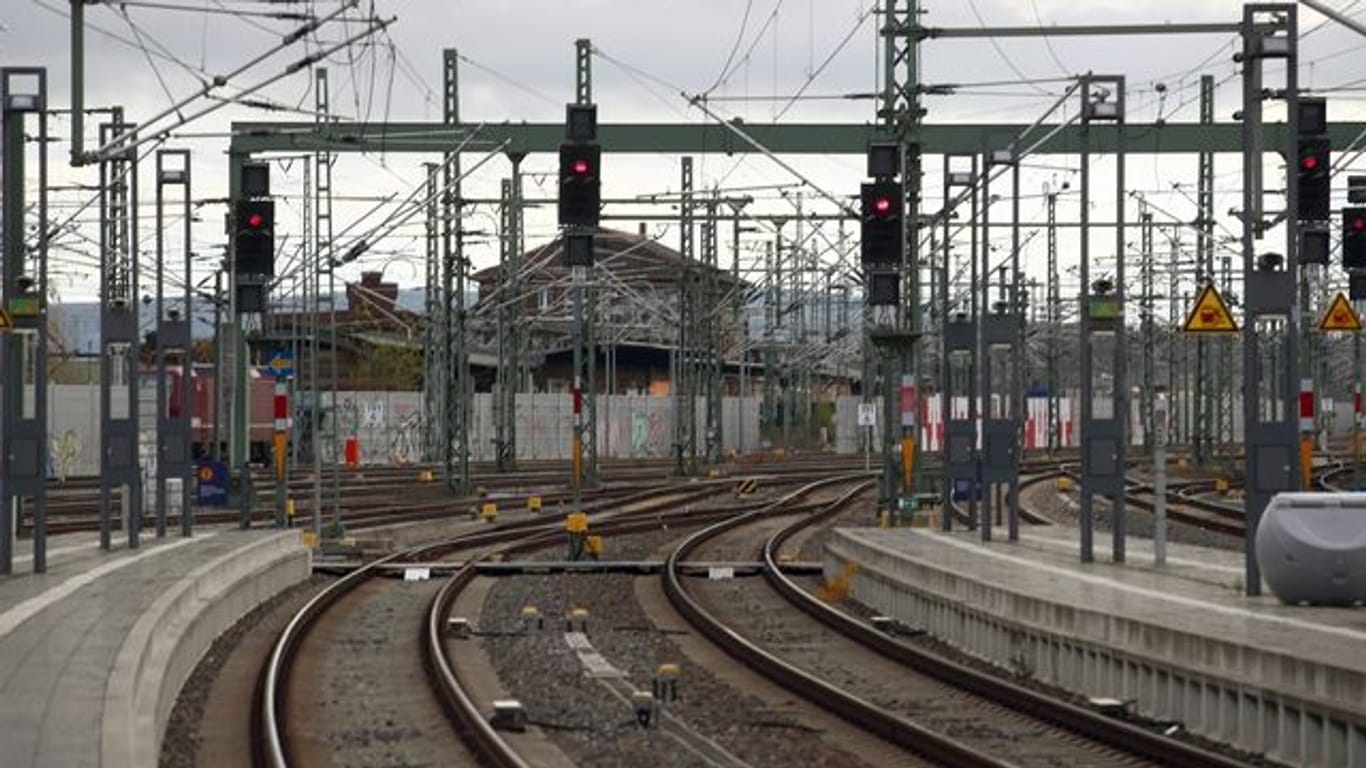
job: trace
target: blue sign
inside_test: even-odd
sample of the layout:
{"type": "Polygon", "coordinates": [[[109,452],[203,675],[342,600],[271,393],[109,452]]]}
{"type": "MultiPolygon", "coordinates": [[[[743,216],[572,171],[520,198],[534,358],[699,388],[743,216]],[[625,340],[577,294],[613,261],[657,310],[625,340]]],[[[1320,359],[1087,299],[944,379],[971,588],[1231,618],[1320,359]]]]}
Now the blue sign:
{"type": "Polygon", "coordinates": [[[286,349],[278,349],[272,351],[267,364],[268,372],[278,379],[291,378],[295,373],[293,351],[286,349]]]}
{"type": "Polygon", "coordinates": [[[226,507],[229,502],[229,476],[226,462],[200,462],[197,468],[197,489],[196,502],[202,506],[226,507]]]}
{"type": "Polygon", "coordinates": [[[952,497],[953,500],[958,502],[967,501],[973,498],[976,500],[981,500],[981,486],[974,481],[963,479],[957,479],[955,482],[952,497]]]}

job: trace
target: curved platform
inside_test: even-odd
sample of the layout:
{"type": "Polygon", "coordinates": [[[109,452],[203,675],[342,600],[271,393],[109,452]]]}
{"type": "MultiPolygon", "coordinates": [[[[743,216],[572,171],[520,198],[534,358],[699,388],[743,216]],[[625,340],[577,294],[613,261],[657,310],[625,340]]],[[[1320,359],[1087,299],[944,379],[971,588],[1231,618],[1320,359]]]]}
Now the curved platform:
{"type": "Polygon", "coordinates": [[[48,574],[0,577],[0,750],[6,766],[138,768],[157,764],[165,724],[181,687],[214,639],[244,614],[283,589],[310,575],[310,552],[299,545],[298,531],[207,530],[191,538],[148,539],[141,549],[102,552],[85,536],[52,538],[48,574]]]}
{"type": "Polygon", "coordinates": [[[845,580],[857,600],[1013,672],[1091,697],[1126,700],[1138,714],[1179,723],[1190,731],[1293,765],[1366,767],[1366,608],[1287,607],[1271,596],[1249,598],[1243,595],[1241,552],[1169,544],[1168,566],[1155,568],[1149,541],[1131,536],[1128,564],[1079,562],[1075,529],[1039,528],[1023,532],[1019,543],[981,543],[976,532],[943,533],[921,529],[837,529],[824,555],[826,580],[845,580]]]}

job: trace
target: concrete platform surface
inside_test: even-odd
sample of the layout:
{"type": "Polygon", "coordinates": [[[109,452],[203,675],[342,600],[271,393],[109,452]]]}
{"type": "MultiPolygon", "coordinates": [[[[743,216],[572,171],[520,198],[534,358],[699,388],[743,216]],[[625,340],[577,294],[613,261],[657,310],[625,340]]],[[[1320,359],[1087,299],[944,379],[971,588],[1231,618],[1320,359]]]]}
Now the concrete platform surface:
{"type": "MultiPolygon", "coordinates": [[[[103,552],[83,537],[54,537],[49,544],[49,572],[43,575],[19,574],[0,578],[0,762],[6,766],[155,766],[164,725],[180,686],[216,635],[257,604],[309,574],[309,553],[299,545],[297,532],[205,528],[191,538],[145,539],[141,549],[103,552]]],[[[17,558],[16,571],[29,563],[17,558]]]]}
{"type": "Polygon", "coordinates": [[[846,579],[857,599],[1012,671],[1088,695],[1128,700],[1143,715],[1178,721],[1190,730],[1296,765],[1366,765],[1366,608],[1287,607],[1271,596],[1244,597],[1242,552],[1169,544],[1167,566],[1154,567],[1150,540],[1130,536],[1127,564],[1109,562],[1108,539],[1097,538],[1096,563],[1080,563],[1076,529],[1061,527],[1025,528],[1019,543],[980,541],[976,532],[942,533],[925,529],[839,529],[826,547],[826,579],[846,579]]]}

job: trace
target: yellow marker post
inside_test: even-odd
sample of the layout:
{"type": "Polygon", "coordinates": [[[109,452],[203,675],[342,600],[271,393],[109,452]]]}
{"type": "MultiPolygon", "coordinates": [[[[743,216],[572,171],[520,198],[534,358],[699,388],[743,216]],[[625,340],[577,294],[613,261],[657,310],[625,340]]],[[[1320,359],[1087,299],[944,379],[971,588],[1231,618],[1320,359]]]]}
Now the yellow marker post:
{"type": "Polygon", "coordinates": [[[283,480],[285,476],[285,467],[287,447],[287,438],[285,432],[276,432],[274,435],[274,445],[276,472],[276,476],[277,480],[283,480]]]}
{"type": "Polygon", "coordinates": [[[578,512],[567,515],[565,526],[567,532],[571,533],[582,534],[587,532],[588,528],[588,519],[586,513],[578,512]]]}
{"type": "Polygon", "coordinates": [[[586,551],[591,557],[598,558],[603,554],[604,550],[603,538],[599,535],[590,535],[586,537],[586,551]]]}
{"type": "Polygon", "coordinates": [[[527,509],[531,512],[539,512],[542,508],[542,498],[538,495],[533,495],[528,498],[527,503],[527,509]]]}
{"type": "Polygon", "coordinates": [[[496,520],[497,516],[497,507],[496,503],[490,502],[485,502],[481,508],[481,517],[487,522],[492,522],[496,520]]]}
{"type": "Polygon", "coordinates": [[[1301,470],[1302,490],[1312,490],[1312,464],[1314,447],[1312,436],[1305,435],[1301,437],[1300,446],[1301,470]]]}

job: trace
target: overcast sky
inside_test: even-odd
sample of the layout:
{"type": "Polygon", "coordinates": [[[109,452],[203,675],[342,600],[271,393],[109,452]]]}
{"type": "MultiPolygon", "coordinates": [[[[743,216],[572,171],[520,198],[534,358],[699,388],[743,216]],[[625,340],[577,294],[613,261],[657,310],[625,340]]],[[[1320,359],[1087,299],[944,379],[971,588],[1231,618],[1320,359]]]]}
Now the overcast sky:
{"type": "MultiPolygon", "coordinates": [[[[359,33],[361,16],[398,17],[388,30],[329,58],[333,111],[351,120],[440,120],[441,49],[453,46],[461,53],[461,108],[464,121],[559,121],[573,94],[574,39],[587,36],[607,57],[593,60],[595,97],[601,122],[705,121],[677,91],[738,100],[713,102],[718,110],[749,122],[790,121],[872,122],[873,102],[826,97],[873,91],[878,85],[877,19],[857,0],[524,0],[376,0],[231,80],[226,95],[274,76],[306,52],[359,33]],[[810,79],[805,99],[787,102],[810,79]]],[[[1219,82],[1217,119],[1228,121],[1241,96],[1233,62],[1234,34],[1175,36],[927,41],[922,48],[922,82],[970,84],[953,97],[926,97],[929,122],[1033,121],[1066,86],[1056,80],[1087,71],[1128,76],[1131,121],[1194,120],[1199,75],[1212,73],[1219,82]]],[[[87,106],[123,105],[130,120],[144,120],[197,90],[205,73],[226,74],[275,44],[299,22],[246,15],[308,11],[321,15],[339,8],[336,2],[266,4],[231,0],[160,0],[189,9],[178,11],[137,5],[87,7],[87,106]]],[[[1239,20],[1242,4],[1225,0],[1068,0],[955,0],[927,5],[924,24],[957,27],[1239,20]]],[[[5,0],[0,15],[0,64],[47,66],[52,107],[69,106],[69,24],[66,0],[5,0]]],[[[1301,84],[1329,92],[1331,120],[1360,119],[1361,38],[1303,7],[1301,84]]],[[[195,199],[226,195],[226,131],[231,120],[309,120],[307,116],[230,106],[178,130],[165,147],[189,147],[195,154],[195,199]]],[[[435,156],[347,155],[338,163],[333,190],[339,196],[407,195],[423,178],[422,165],[435,156]]],[[[1130,185],[1177,219],[1193,218],[1195,159],[1134,158],[1129,163],[1130,185]]],[[[609,156],[605,163],[605,196],[618,197],[678,189],[678,157],[609,156]]],[[[696,185],[728,188],[795,183],[797,179],[768,158],[698,157],[696,185]]],[[[422,282],[420,216],[342,275],[376,267],[405,285],[422,282]]],[[[54,280],[62,298],[85,300],[96,295],[95,249],[72,234],[53,255],[54,280]]],[[[818,186],[836,195],[855,194],[864,170],[860,155],[785,158],[818,186]]],[[[1026,219],[1042,219],[1041,187],[1074,179],[1075,158],[1044,158],[1023,177],[1026,219]]],[[[301,167],[276,165],[275,188],[282,195],[280,228],[297,242],[301,167]]],[[[57,184],[94,183],[95,171],[66,167],[68,122],[54,118],[53,179],[57,184]]],[[[206,256],[222,249],[222,205],[204,205],[194,232],[193,250],[206,256]]],[[[309,75],[301,71],[260,92],[274,104],[311,106],[309,75]]],[[[501,156],[482,167],[466,188],[467,195],[493,197],[510,166],[501,156]]],[[[1230,155],[1218,164],[1219,214],[1238,203],[1238,160],[1230,155]]],[[[527,196],[549,194],[543,174],[554,169],[552,155],[533,155],[525,161],[527,196]]],[[[530,247],[554,235],[553,209],[528,212],[527,240],[530,247]]],[[[69,189],[53,193],[54,217],[64,219],[91,193],[69,189]]],[[[337,204],[337,230],[345,228],[372,206],[361,200],[337,204]]],[[[790,211],[790,203],[761,190],[755,210],[790,211]]],[[[1042,269],[1042,236],[1024,249],[1032,272],[1042,269]]],[[[936,160],[929,164],[927,210],[938,208],[936,160]]],[[[476,214],[467,227],[492,231],[497,219],[491,209],[476,214]]],[[[476,268],[496,261],[496,246],[475,245],[476,268]]],[[[1329,0],[1336,7],[1366,18],[1366,2],[1329,0]]],[[[651,223],[669,245],[677,242],[677,229],[651,223]]],[[[151,213],[150,164],[144,171],[143,196],[151,213]]],[[[807,188],[808,209],[832,209],[807,188]]],[[[151,250],[151,218],[143,227],[144,248],[151,250]]],[[[1096,216],[1113,216],[1107,202],[1099,201],[1096,216]]],[[[187,110],[192,113],[213,103],[200,99],[187,110]]],[[[93,209],[78,220],[93,224],[93,209]]]]}

